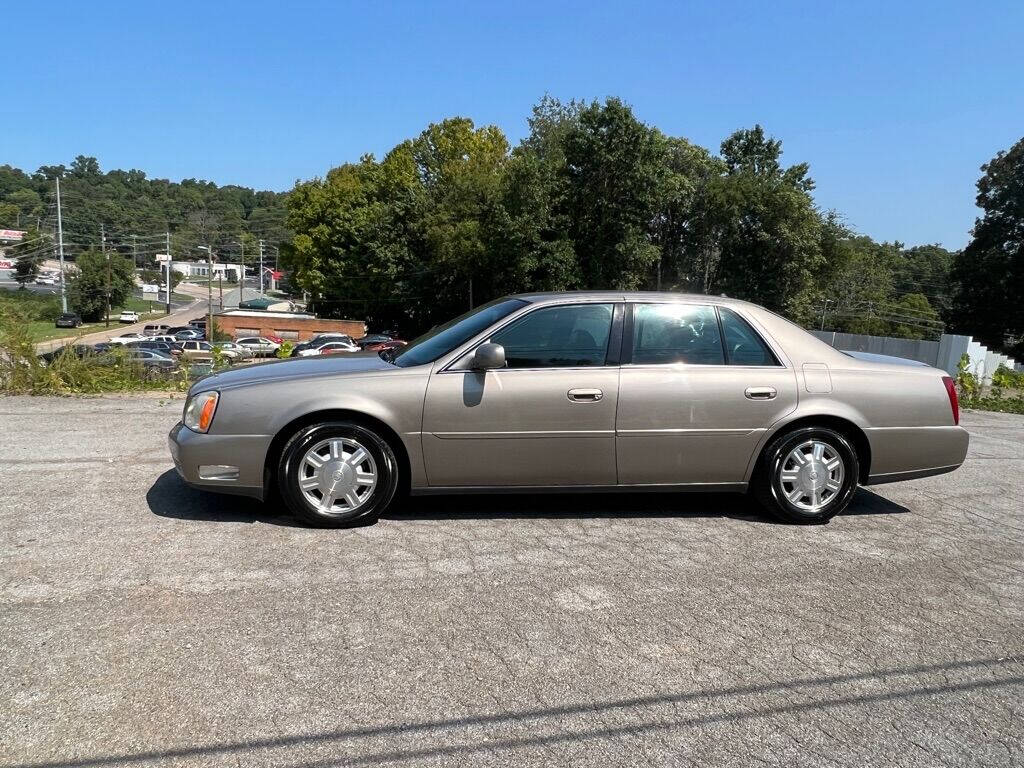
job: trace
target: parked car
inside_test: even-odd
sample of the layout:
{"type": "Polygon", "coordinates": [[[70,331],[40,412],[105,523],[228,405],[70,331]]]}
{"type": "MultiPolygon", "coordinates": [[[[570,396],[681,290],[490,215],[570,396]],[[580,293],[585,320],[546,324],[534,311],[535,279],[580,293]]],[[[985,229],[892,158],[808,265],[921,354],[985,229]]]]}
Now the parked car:
{"type": "Polygon", "coordinates": [[[148,340],[164,342],[172,346],[180,340],[175,337],[176,336],[164,334],[148,337],[150,339],[148,340]]]}
{"type": "Polygon", "coordinates": [[[259,357],[263,357],[274,356],[280,347],[280,343],[275,342],[266,337],[242,337],[236,339],[235,343],[251,350],[254,356],[259,357]]]}
{"type": "Polygon", "coordinates": [[[359,351],[359,347],[348,336],[341,334],[336,335],[328,334],[324,334],[306,342],[297,345],[293,348],[291,356],[296,357],[320,354],[320,349],[328,345],[341,345],[337,347],[332,347],[333,351],[355,352],[359,351]]]}
{"type": "Polygon", "coordinates": [[[216,342],[214,346],[220,349],[223,355],[231,362],[249,360],[253,358],[253,352],[248,348],[231,341],[216,342]]]}
{"type": "Polygon", "coordinates": [[[307,356],[342,353],[352,353],[361,351],[355,344],[331,341],[320,346],[302,350],[298,356],[307,356]]]}
{"type": "Polygon", "coordinates": [[[59,281],[59,275],[56,275],[43,273],[37,276],[34,281],[36,284],[45,285],[56,285],[59,281]]]}
{"type": "Polygon", "coordinates": [[[141,365],[149,372],[153,374],[168,373],[177,369],[178,365],[176,360],[155,350],[135,349],[128,352],[128,359],[131,361],[141,365]]]}
{"type": "Polygon", "coordinates": [[[92,346],[77,344],[70,344],[51,351],[38,355],[38,359],[46,365],[52,364],[55,360],[63,356],[72,356],[79,359],[96,355],[96,351],[92,346]]]}
{"type": "Polygon", "coordinates": [[[142,333],[138,332],[126,332],[109,340],[109,344],[119,344],[123,345],[133,341],[147,340],[149,338],[142,333]]]}
{"type": "Polygon", "coordinates": [[[265,334],[263,337],[276,344],[279,346],[283,344],[285,340],[283,338],[273,334],[265,334]]]}
{"type": "Polygon", "coordinates": [[[362,347],[363,351],[376,352],[387,350],[393,350],[398,349],[407,345],[407,341],[396,339],[374,343],[362,347]]]}
{"type": "Polygon", "coordinates": [[[205,341],[195,340],[183,340],[181,343],[181,353],[182,357],[190,361],[196,362],[203,361],[213,361],[213,354],[211,344],[205,341]]]}
{"type": "Polygon", "coordinates": [[[80,327],[83,323],[82,319],[77,313],[63,313],[55,320],[55,327],[60,328],[75,328],[80,327]]]}
{"type": "Polygon", "coordinates": [[[129,342],[125,345],[132,349],[145,349],[162,353],[168,356],[174,357],[181,354],[181,350],[164,341],[158,341],[150,339],[129,342]]]}
{"type": "Polygon", "coordinates": [[[144,326],[143,333],[149,336],[156,336],[165,335],[170,327],[165,324],[148,324],[144,326]]]}
{"type": "Polygon", "coordinates": [[[319,341],[343,341],[351,343],[354,343],[352,338],[349,334],[345,334],[336,332],[327,332],[314,335],[307,343],[319,341]]]}
{"type": "Polygon", "coordinates": [[[137,312],[129,310],[123,310],[119,316],[119,322],[127,324],[131,324],[138,323],[140,318],[137,312]]]}
{"type": "Polygon", "coordinates": [[[393,337],[388,334],[376,333],[374,334],[368,334],[356,340],[355,343],[359,345],[362,348],[375,344],[386,342],[393,340],[393,337]]]}
{"type": "Polygon", "coordinates": [[[272,484],[295,515],[316,526],[338,526],[375,518],[390,508],[400,487],[417,494],[472,490],[625,489],[752,491],[765,508],[785,522],[823,523],[848,507],[859,484],[875,484],[948,473],[962,464],[968,448],[968,434],[960,425],[956,388],[946,372],[925,366],[862,360],[839,351],[768,310],[739,300],[665,293],[569,292],[503,297],[437,327],[400,349],[371,354],[302,358],[220,372],[193,384],[180,422],[170,433],[171,456],[185,481],[199,488],[265,497],[272,484]],[[200,474],[200,466],[220,465],[216,478],[200,474]]]}
{"type": "Polygon", "coordinates": [[[205,334],[201,331],[194,329],[187,329],[178,331],[174,335],[177,340],[202,340],[205,338],[205,334]]]}

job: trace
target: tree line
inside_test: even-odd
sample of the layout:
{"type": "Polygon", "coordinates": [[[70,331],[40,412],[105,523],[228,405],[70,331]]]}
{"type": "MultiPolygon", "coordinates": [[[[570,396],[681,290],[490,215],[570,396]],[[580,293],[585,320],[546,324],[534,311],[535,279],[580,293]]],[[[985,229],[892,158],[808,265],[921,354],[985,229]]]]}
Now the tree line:
{"type": "Polygon", "coordinates": [[[374,327],[393,327],[412,334],[496,296],[514,292],[575,289],[657,289],[728,295],[758,302],[805,325],[921,338],[938,336],[951,303],[949,276],[954,254],[936,245],[907,248],[899,243],[878,243],[849,229],[836,212],[822,210],[813,198],[814,185],[807,163],[784,164],[782,144],[758,126],[737,131],[722,141],[718,154],[639,121],[628,105],[615,98],[587,103],[544,99],[533,108],[527,137],[514,148],[500,129],[457,117],[428,126],[419,136],[400,143],[379,160],[371,155],[328,171],[325,177],[297,184],[287,199],[287,225],[295,234],[282,252],[282,262],[321,315],[367,318],[374,327]]]}
{"type": "Polygon", "coordinates": [[[992,347],[1024,354],[1024,139],[983,166],[977,201],[983,212],[964,251],[877,241],[846,226],[840,213],[820,208],[808,163],[784,164],[782,143],[758,126],[733,132],[715,152],[641,122],[622,100],[564,103],[546,96],[532,109],[527,137],[514,147],[500,129],[457,116],[431,125],[377,159],[370,154],[280,194],[189,179],[178,183],[150,178],[138,170],[101,172],[95,157],[78,156],[70,166],[44,166],[32,174],[0,165],[0,226],[30,230],[26,242],[10,252],[52,256],[54,220],[53,178],[62,178],[66,237],[71,258],[101,248],[100,232],[107,233],[107,247],[144,265],[167,246],[161,233],[170,230],[174,257],[197,256],[196,246],[212,243],[222,260],[252,259],[259,239],[278,247],[292,288],[307,295],[311,308],[326,317],[356,317],[410,336],[496,296],[514,292],[579,289],[657,289],[728,295],[760,303],[810,328],[933,339],[943,330],[973,334],[992,347]]]}

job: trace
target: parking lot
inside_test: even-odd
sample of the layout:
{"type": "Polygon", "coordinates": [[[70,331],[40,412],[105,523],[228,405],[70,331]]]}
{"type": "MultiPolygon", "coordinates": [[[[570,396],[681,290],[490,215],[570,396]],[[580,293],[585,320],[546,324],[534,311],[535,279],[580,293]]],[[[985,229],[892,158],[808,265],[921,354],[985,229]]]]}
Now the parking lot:
{"type": "Polygon", "coordinates": [[[861,491],[848,513],[820,528],[774,525],[741,496],[637,495],[460,497],[417,500],[375,525],[347,531],[311,530],[256,502],[188,490],[171,470],[165,435],[180,415],[181,400],[136,396],[95,399],[0,397],[0,766],[86,766],[583,765],[1022,765],[1024,751],[1024,416],[965,413],[972,440],[969,461],[955,474],[861,491]]]}

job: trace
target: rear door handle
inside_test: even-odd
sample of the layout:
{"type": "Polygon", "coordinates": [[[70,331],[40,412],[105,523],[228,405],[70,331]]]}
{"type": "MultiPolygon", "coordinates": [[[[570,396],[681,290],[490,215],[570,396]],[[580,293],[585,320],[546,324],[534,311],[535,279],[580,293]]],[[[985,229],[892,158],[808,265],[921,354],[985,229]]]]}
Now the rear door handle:
{"type": "Polygon", "coordinates": [[[752,400],[769,400],[773,399],[777,396],[777,392],[775,388],[766,386],[767,387],[750,387],[745,390],[745,397],[752,400]]]}
{"type": "Polygon", "coordinates": [[[572,389],[567,392],[568,400],[575,402],[595,402],[600,401],[603,397],[603,391],[599,389],[572,389]]]}

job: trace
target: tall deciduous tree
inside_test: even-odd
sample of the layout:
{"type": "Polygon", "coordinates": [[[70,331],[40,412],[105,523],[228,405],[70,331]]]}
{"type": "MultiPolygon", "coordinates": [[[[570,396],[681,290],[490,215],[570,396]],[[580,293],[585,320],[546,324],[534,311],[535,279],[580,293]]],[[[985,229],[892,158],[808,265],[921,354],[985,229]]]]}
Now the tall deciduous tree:
{"type": "Polygon", "coordinates": [[[977,183],[977,205],[985,212],[975,223],[972,240],[955,261],[953,277],[958,286],[950,318],[955,327],[965,333],[971,333],[987,344],[996,348],[1013,347],[1024,353],[1024,137],[1006,151],[1001,151],[981,169],[984,173],[977,183]]]}
{"type": "Polygon", "coordinates": [[[112,309],[122,306],[130,295],[134,284],[134,271],[132,261],[118,254],[109,252],[105,254],[95,251],[89,251],[77,256],[76,269],[70,276],[68,290],[70,306],[87,322],[94,322],[103,319],[106,310],[108,285],[110,294],[109,305],[112,309]]]}

